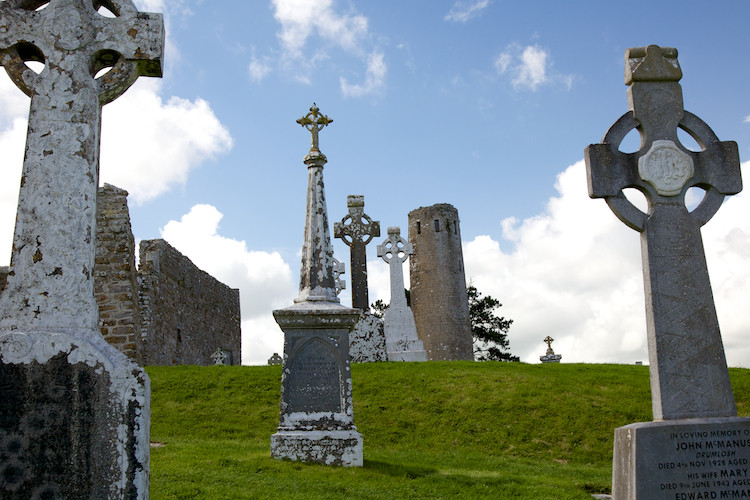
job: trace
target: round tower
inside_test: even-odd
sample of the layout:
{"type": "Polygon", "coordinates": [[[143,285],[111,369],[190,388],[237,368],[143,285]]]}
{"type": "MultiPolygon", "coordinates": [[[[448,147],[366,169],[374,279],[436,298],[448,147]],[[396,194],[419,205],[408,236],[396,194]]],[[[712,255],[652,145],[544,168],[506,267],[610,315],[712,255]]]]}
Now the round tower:
{"type": "Polygon", "coordinates": [[[473,360],[473,346],[461,242],[458,212],[451,204],[438,204],[428,207],[421,207],[409,213],[408,239],[415,251],[409,260],[410,270],[411,305],[419,337],[423,342],[429,360],[473,360]]]}

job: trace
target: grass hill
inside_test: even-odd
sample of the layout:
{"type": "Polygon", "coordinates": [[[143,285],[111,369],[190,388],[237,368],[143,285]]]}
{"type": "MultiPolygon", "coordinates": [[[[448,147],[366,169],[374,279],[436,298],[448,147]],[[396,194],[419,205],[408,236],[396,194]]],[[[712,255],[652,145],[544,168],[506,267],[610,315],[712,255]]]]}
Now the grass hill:
{"type": "MultiPolygon", "coordinates": [[[[270,438],[278,424],[281,366],[237,367],[148,367],[152,383],[152,430],[151,499],[253,499],[270,498],[329,499],[473,498],[584,499],[610,490],[613,428],[634,422],[651,420],[648,366],[593,364],[532,365],[517,363],[429,362],[425,363],[372,363],[352,366],[354,420],[364,439],[364,468],[339,468],[280,461],[270,459],[270,438]]],[[[729,369],[740,416],[750,415],[750,369],[729,369]]]]}

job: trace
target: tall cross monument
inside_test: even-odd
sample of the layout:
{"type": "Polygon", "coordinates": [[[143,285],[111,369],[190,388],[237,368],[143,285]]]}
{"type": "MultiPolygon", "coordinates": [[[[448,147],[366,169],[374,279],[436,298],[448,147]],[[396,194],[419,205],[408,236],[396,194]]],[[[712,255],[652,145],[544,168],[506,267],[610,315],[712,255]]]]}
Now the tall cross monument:
{"type": "Polygon", "coordinates": [[[348,195],[347,200],[348,214],[341,221],[334,224],[334,237],[343,240],[346,245],[350,247],[350,269],[352,285],[352,307],[365,311],[369,311],[369,304],[367,274],[366,247],[374,237],[380,237],[380,221],[373,221],[364,211],[364,195],[348,195]]]}
{"type": "Polygon", "coordinates": [[[100,337],[93,282],[101,107],[120,96],[140,76],[160,76],[164,36],[162,15],[138,12],[130,0],[7,0],[0,3],[0,61],[14,83],[31,98],[26,145],[9,276],[0,304],[0,435],[0,467],[4,472],[0,487],[1,498],[148,498],[150,385],[146,373],[100,337]],[[45,64],[38,75],[26,63],[32,61],[45,64]],[[105,17],[96,11],[104,6],[116,17],[105,17]]]}
{"type": "Polygon", "coordinates": [[[319,148],[319,132],[334,120],[320,113],[314,103],[308,114],[296,121],[312,133],[311,149],[303,160],[308,168],[307,202],[300,277],[300,291],[292,306],[272,312],[284,335],[284,349],[279,426],[276,433],[271,436],[271,456],[276,458],[345,466],[363,466],[362,437],[354,425],[349,348],[349,333],[359,318],[359,311],[341,305],[336,294],[333,251],[330,238],[323,182],[323,167],[327,160],[319,148]]]}
{"type": "MultiPolygon", "coordinates": [[[[653,46],[626,51],[625,82],[628,87],[629,110],[607,132],[601,144],[590,145],[585,152],[589,193],[592,198],[603,198],[619,219],[640,233],[646,301],[647,334],[654,422],[634,424],[616,429],[613,489],[614,498],[656,498],[667,484],[675,484],[669,495],[693,493],[691,477],[718,477],[725,472],[716,461],[695,462],[695,450],[708,445],[699,436],[750,434],[750,419],[738,419],[709,279],[700,229],[719,209],[725,196],[738,193],[742,187],[736,142],[722,142],[700,118],[683,109],[682,89],[678,82],[682,76],[676,49],[653,46]],[[631,154],[620,152],[619,147],[623,139],[634,128],[641,136],[641,150],[631,154]],[[648,202],[648,212],[644,213],[631,204],[623,194],[624,188],[636,188],[644,194],[648,202]],[[685,206],[685,194],[690,187],[703,188],[706,196],[692,212],[685,206]],[[690,151],[679,141],[678,128],[690,135],[700,147],[700,151],[690,151]],[[657,463],[686,464],[680,467],[658,467],[657,463]]],[[[750,458],[750,446],[737,453],[750,458]]]]}

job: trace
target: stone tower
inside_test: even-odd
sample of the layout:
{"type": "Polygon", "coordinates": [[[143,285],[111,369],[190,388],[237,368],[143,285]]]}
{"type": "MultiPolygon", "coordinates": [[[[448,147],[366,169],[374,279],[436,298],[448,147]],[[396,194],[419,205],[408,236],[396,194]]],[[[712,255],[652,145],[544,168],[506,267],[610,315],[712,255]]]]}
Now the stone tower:
{"type": "Polygon", "coordinates": [[[409,242],[415,251],[410,260],[411,307],[414,315],[419,338],[423,341],[429,360],[473,360],[473,347],[458,215],[456,208],[449,204],[438,204],[428,207],[421,207],[409,213],[409,242]]]}

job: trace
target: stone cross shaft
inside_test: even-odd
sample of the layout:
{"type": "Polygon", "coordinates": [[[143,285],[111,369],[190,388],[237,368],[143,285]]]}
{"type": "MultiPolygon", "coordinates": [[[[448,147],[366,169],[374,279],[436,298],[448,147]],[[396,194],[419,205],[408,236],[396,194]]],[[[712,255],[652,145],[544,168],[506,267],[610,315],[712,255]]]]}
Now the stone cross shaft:
{"type": "Polygon", "coordinates": [[[717,211],[726,195],[738,193],[741,189],[738,149],[735,142],[721,142],[701,119],[683,109],[682,89],[678,82],[682,75],[675,49],[652,46],[627,50],[625,82],[628,87],[629,110],[607,132],[601,144],[590,145],[585,152],[589,194],[592,198],[604,198],[617,217],[630,227],[640,232],[645,287],[647,326],[653,411],[655,420],[735,416],[736,412],[706,264],[700,229],[717,211]],[[641,134],[641,149],[629,155],[618,150],[624,137],[634,128],[641,134]],[[641,212],[626,199],[623,193],[624,188],[636,188],[644,194],[648,202],[648,213],[641,212]],[[694,185],[705,190],[705,197],[691,213],[684,204],[685,192],[694,185]],[[700,146],[700,152],[689,151],[677,138],[678,127],[688,133],[700,146]]]}
{"type": "Polygon", "coordinates": [[[0,3],[0,61],[15,84],[31,98],[27,137],[9,277],[6,289],[0,302],[0,328],[38,331],[53,330],[86,335],[98,332],[98,316],[93,287],[95,213],[98,178],[101,106],[117,98],[140,76],[160,76],[164,34],[162,15],[138,12],[130,0],[50,0],[7,0],[0,3]],[[38,75],[26,65],[27,61],[44,62],[44,68],[38,75]],[[116,17],[104,17],[95,10],[95,4],[107,7],[116,17]],[[109,72],[97,77],[97,72],[110,67],[109,72]]]}
{"type": "Polygon", "coordinates": [[[387,227],[388,238],[382,244],[377,246],[377,256],[383,258],[384,261],[389,264],[391,283],[391,300],[389,308],[406,308],[407,306],[404,290],[403,264],[413,252],[413,246],[401,237],[399,227],[387,227]]]}
{"type": "Polygon", "coordinates": [[[364,213],[364,195],[349,195],[347,199],[348,213],[341,221],[334,224],[334,237],[343,240],[346,245],[350,247],[350,270],[352,285],[352,307],[365,311],[369,311],[366,252],[366,245],[370,243],[373,237],[380,237],[380,221],[374,221],[364,213]]]}
{"type": "Polygon", "coordinates": [[[328,221],[323,178],[323,168],[328,159],[318,150],[318,131],[334,120],[318,113],[319,109],[314,103],[308,114],[296,121],[312,132],[313,140],[310,151],[303,160],[308,167],[308,182],[305,225],[300,276],[300,293],[295,302],[315,301],[340,302],[336,294],[336,288],[333,270],[334,261],[328,221]]]}

